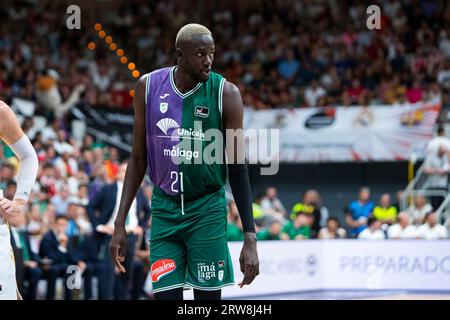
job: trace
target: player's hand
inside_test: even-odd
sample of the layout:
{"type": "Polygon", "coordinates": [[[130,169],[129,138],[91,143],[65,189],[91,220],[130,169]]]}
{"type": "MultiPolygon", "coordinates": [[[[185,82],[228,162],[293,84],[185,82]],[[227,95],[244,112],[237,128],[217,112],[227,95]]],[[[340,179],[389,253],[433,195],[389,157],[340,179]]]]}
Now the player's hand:
{"type": "Polygon", "coordinates": [[[239,285],[241,289],[245,285],[250,285],[258,274],[259,276],[259,261],[257,252],[256,241],[256,233],[247,232],[245,234],[244,243],[239,260],[240,264],[240,270],[244,274],[244,278],[239,285]]]}
{"type": "Polygon", "coordinates": [[[16,200],[11,201],[5,198],[1,198],[0,201],[0,216],[10,223],[14,224],[15,220],[20,216],[20,214],[25,212],[26,206],[26,202],[23,200],[16,199],[16,200]]]}
{"type": "Polygon", "coordinates": [[[111,241],[110,246],[111,257],[115,266],[120,272],[125,273],[126,271],[122,264],[124,262],[127,244],[127,234],[124,226],[119,226],[121,227],[116,226],[113,233],[111,241]]]}

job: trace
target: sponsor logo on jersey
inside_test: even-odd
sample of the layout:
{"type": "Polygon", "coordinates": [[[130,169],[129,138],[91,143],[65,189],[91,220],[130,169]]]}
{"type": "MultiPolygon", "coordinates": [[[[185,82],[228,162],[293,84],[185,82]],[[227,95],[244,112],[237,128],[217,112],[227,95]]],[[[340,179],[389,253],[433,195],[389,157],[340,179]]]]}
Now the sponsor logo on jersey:
{"type": "Polygon", "coordinates": [[[211,279],[216,277],[216,269],[214,263],[212,263],[209,265],[205,263],[198,263],[197,266],[197,277],[199,282],[203,283],[210,280],[211,279]]]}
{"type": "MultiPolygon", "coordinates": [[[[174,119],[168,118],[164,118],[159,120],[155,125],[163,132],[165,136],[169,136],[169,129],[178,129],[170,136],[176,138],[182,138],[198,140],[204,141],[205,135],[203,131],[199,130],[194,130],[191,128],[187,129],[183,128],[180,128],[180,126],[174,119]]],[[[157,136],[160,137],[165,137],[163,136],[157,136]]]]}
{"type": "Polygon", "coordinates": [[[165,113],[168,111],[168,103],[164,102],[161,102],[160,105],[159,110],[160,108],[160,112],[164,114],[165,113]]]}
{"type": "Polygon", "coordinates": [[[169,274],[175,270],[176,268],[176,264],[174,260],[170,259],[164,259],[154,262],[151,266],[151,276],[152,282],[157,282],[163,277],[169,274]]]}
{"type": "Polygon", "coordinates": [[[223,268],[225,265],[225,264],[224,260],[222,260],[218,262],[218,266],[219,268],[223,268]]]}
{"type": "Polygon", "coordinates": [[[209,114],[209,108],[204,106],[196,106],[195,108],[194,115],[198,116],[199,117],[207,118],[209,114]]]}
{"type": "Polygon", "coordinates": [[[178,157],[184,158],[188,160],[190,160],[193,158],[197,159],[200,155],[199,151],[185,150],[180,148],[176,146],[173,146],[172,149],[164,149],[163,151],[163,155],[167,157],[175,157],[180,158],[178,157]]]}
{"type": "Polygon", "coordinates": [[[168,134],[169,129],[175,128],[179,128],[179,124],[174,120],[170,118],[162,118],[164,119],[160,119],[156,124],[156,125],[165,135],[169,135],[168,134]]]}
{"type": "Polygon", "coordinates": [[[160,96],[160,99],[164,99],[169,96],[171,95],[167,93],[165,93],[165,94],[160,96]]]}
{"type": "Polygon", "coordinates": [[[218,280],[221,281],[223,280],[224,272],[224,270],[219,270],[218,273],[218,280]]]}

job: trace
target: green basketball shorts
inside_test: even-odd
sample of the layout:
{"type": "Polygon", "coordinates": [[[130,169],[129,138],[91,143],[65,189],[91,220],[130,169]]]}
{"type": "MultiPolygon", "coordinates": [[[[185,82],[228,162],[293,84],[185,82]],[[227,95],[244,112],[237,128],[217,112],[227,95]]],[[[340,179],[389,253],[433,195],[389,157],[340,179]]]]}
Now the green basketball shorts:
{"type": "Polygon", "coordinates": [[[160,188],[155,188],[152,199],[152,221],[150,241],[150,252],[151,276],[154,293],[181,287],[190,287],[203,290],[216,290],[234,284],[233,269],[226,238],[227,222],[227,211],[224,187],[215,192],[190,201],[184,201],[183,208],[179,197],[166,195],[160,188]]]}

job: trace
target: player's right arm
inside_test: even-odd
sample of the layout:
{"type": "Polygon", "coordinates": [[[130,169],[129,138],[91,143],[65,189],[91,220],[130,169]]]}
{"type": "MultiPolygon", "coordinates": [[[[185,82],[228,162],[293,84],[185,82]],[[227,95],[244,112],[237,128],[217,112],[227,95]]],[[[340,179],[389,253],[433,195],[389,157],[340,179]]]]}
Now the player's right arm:
{"type": "Polygon", "coordinates": [[[11,108],[1,100],[0,103],[0,139],[4,141],[11,149],[20,161],[20,167],[17,176],[17,190],[12,201],[5,198],[0,198],[0,215],[5,219],[11,223],[18,217],[18,214],[24,211],[31,191],[36,179],[38,168],[38,161],[36,153],[28,138],[22,130],[16,116],[11,108]]]}
{"type": "Polygon", "coordinates": [[[135,88],[134,105],[134,118],[133,141],[132,151],[128,163],[118,213],[116,218],[114,231],[110,246],[111,256],[117,268],[122,272],[126,271],[122,264],[125,258],[126,247],[127,243],[127,234],[125,228],[125,223],[129,210],[143,180],[147,167],[146,127],[146,115],[145,94],[147,75],[143,75],[138,81],[135,88]]]}

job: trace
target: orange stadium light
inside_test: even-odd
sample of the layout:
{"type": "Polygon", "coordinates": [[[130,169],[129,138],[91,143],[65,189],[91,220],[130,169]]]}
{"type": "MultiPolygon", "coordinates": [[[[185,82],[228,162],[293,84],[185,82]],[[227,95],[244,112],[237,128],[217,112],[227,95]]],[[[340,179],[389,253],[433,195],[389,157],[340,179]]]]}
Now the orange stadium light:
{"type": "Polygon", "coordinates": [[[107,36],[105,39],[106,43],[108,44],[112,43],[113,40],[111,36],[107,36]]]}
{"type": "Polygon", "coordinates": [[[129,95],[132,97],[134,97],[135,92],[134,89],[132,89],[129,91],[129,95]]]}
{"type": "Polygon", "coordinates": [[[88,45],[88,49],[93,50],[97,47],[96,46],[94,42],[89,42],[88,45]]]}
{"type": "Polygon", "coordinates": [[[115,43],[111,43],[110,46],[109,46],[112,51],[115,51],[117,49],[117,45],[115,43]]]}
{"type": "Polygon", "coordinates": [[[130,70],[134,70],[135,68],[135,64],[132,62],[131,61],[128,65],[128,69],[130,70]]]}
{"type": "Polygon", "coordinates": [[[118,49],[116,52],[116,54],[120,57],[124,55],[124,51],[122,49],[118,49]]]}
{"type": "Polygon", "coordinates": [[[127,57],[123,56],[120,58],[120,62],[123,64],[126,64],[128,60],[127,57]]]}
{"type": "Polygon", "coordinates": [[[134,70],[132,73],[132,76],[135,78],[139,77],[140,74],[138,70],[134,70]]]}
{"type": "Polygon", "coordinates": [[[105,30],[104,32],[103,30],[98,33],[98,34],[100,38],[104,38],[106,35],[105,30]]]}
{"type": "Polygon", "coordinates": [[[96,23],[94,27],[96,31],[100,31],[102,29],[102,25],[100,23],[96,23]]]}

